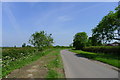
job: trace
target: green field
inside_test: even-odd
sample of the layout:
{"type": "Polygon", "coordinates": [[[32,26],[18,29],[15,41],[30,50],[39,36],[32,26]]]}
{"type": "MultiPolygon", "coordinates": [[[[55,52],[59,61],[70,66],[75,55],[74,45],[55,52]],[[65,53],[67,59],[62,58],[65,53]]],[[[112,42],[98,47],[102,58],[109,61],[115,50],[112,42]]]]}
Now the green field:
{"type": "Polygon", "coordinates": [[[69,50],[71,51],[79,54],[87,58],[100,61],[105,63],[109,64],[118,68],[120,68],[119,62],[120,64],[120,58],[118,58],[118,55],[107,54],[101,53],[97,53],[89,52],[78,50],[69,50]]]}

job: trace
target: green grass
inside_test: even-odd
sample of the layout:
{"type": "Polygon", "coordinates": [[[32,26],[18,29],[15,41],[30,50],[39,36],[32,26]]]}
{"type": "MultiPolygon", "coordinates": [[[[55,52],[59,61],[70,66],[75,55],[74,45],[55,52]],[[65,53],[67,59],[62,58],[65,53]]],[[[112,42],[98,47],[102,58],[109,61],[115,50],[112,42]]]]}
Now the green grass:
{"type": "Polygon", "coordinates": [[[60,72],[56,71],[59,69],[63,69],[63,65],[62,60],[60,54],[60,50],[64,49],[62,48],[49,48],[51,49],[47,49],[42,52],[35,52],[35,53],[25,57],[26,58],[21,58],[14,61],[12,61],[6,66],[2,68],[2,76],[3,78],[11,72],[16,69],[18,69],[26,65],[30,64],[35,61],[39,59],[43,56],[47,55],[47,58],[46,59],[50,61],[48,64],[45,64],[47,69],[48,69],[48,71],[45,77],[46,78],[62,78],[60,77],[64,78],[64,74],[60,72]],[[50,59],[52,60],[49,60],[50,59]]]}
{"type": "Polygon", "coordinates": [[[101,53],[97,53],[89,52],[78,50],[69,50],[71,51],[79,54],[87,58],[100,61],[105,63],[109,64],[118,68],[120,68],[120,64],[119,66],[120,63],[120,60],[117,55],[107,54],[101,53]]]}
{"type": "Polygon", "coordinates": [[[57,71],[53,70],[49,70],[47,74],[46,78],[58,78],[59,75],[57,71]]]}
{"type": "Polygon", "coordinates": [[[57,68],[61,66],[60,63],[60,59],[59,59],[55,58],[57,59],[52,60],[47,66],[49,69],[55,67],[57,68]]]}
{"type": "Polygon", "coordinates": [[[54,57],[53,58],[50,62],[51,63],[47,64],[47,69],[50,71],[48,71],[46,76],[44,77],[47,78],[64,78],[65,77],[63,73],[58,72],[57,70],[63,70],[63,66],[62,59],[60,55],[60,50],[63,50],[61,49],[58,49],[54,50],[55,52],[49,55],[53,57],[50,58],[54,57]]]}
{"type": "Polygon", "coordinates": [[[2,77],[4,77],[14,70],[22,67],[33,62],[34,61],[35,61],[41,57],[45,55],[50,54],[48,53],[54,49],[48,49],[42,52],[36,52],[36,53],[32,55],[27,57],[28,58],[22,58],[15,61],[12,61],[8,64],[10,65],[6,65],[8,66],[2,68],[2,77]]]}

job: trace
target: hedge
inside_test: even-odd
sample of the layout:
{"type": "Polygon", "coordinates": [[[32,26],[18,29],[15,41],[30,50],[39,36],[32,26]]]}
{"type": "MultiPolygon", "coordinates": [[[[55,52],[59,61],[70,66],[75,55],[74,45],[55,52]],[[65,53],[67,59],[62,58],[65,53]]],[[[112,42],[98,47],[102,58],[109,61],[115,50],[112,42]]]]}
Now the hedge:
{"type": "Polygon", "coordinates": [[[99,53],[105,53],[112,54],[116,54],[120,53],[120,46],[91,46],[87,47],[84,47],[83,50],[85,51],[99,53]]]}

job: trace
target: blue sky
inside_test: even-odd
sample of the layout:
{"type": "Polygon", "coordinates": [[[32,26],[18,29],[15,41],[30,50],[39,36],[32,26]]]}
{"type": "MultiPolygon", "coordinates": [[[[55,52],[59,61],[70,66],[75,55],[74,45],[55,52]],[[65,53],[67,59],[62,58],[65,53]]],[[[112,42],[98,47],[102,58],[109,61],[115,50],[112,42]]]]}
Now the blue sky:
{"type": "Polygon", "coordinates": [[[43,30],[47,32],[48,34],[52,33],[52,37],[54,38],[54,45],[61,45],[66,46],[73,42],[73,36],[78,32],[86,32],[90,37],[92,33],[91,30],[92,29],[93,29],[106,14],[108,14],[109,11],[114,11],[115,7],[117,7],[118,3],[116,2],[14,2],[6,3],[8,2],[3,2],[2,5],[2,45],[5,46],[12,46],[17,45],[15,46],[20,46],[24,43],[28,43],[29,37],[30,39],[31,34],[37,31],[41,31],[43,30]]]}

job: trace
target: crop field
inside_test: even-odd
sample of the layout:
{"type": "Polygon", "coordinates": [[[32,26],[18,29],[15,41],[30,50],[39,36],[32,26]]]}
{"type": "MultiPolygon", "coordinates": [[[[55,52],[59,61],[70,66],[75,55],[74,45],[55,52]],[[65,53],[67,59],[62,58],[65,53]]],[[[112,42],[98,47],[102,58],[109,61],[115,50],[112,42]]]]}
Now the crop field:
{"type": "Polygon", "coordinates": [[[10,62],[20,60],[26,58],[27,58],[33,54],[34,54],[34,50],[36,49],[32,48],[3,48],[2,51],[2,58],[3,62],[2,63],[3,65],[2,66],[3,68],[9,65],[10,62]]]}
{"type": "Polygon", "coordinates": [[[20,61],[21,62],[26,59],[30,57],[34,54],[35,54],[35,48],[31,48],[33,47],[29,48],[25,47],[27,48],[17,48],[9,47],[5,47],[3,48],[2,49],[2,76],[5,76],[6,75],[13,70],[20,67],[21,66],[24,65],[24,61],[20,66],[20,61]]]}

